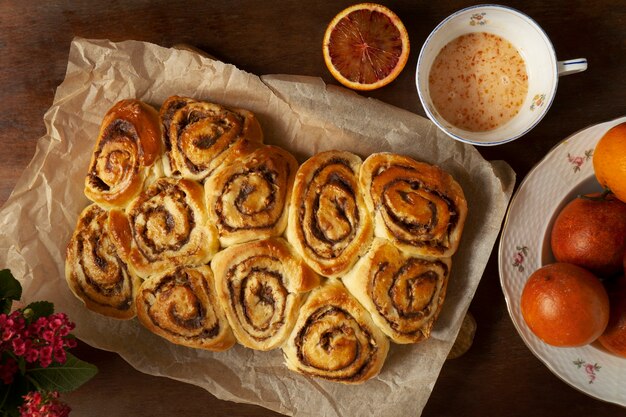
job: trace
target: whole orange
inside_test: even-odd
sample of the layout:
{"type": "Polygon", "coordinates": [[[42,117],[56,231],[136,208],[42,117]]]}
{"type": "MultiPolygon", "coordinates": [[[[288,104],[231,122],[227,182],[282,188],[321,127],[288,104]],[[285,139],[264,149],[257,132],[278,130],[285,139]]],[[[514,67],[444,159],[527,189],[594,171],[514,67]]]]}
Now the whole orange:
{"type": "Polygon", "coordinates": [[[607,284],[607,290],[609,295],[610,305],[610,316],[608,325],[604,332],[598,339],[601,345],[611,352],[622,357],[626,357],[626,278],[622,277],[607,284]]]}
{"type": "Polygon", "coordinates": [[[571,263],[582,267],[601,277],[615,276],[621,273],[623,269],[623,257],[626,250],[626,204],[611,195],[600,198],[600,194],[593,194],[573,199],[560,211],[556,218],[551,231],[551,248],[555,258],[559,262],[571,263]]]}
{"type": "Polygon", "coordinates": [[[594,149],[593,158],[593,164],[595,175],[598,181],[602,186],[611,190],[621,201],[626,202],[626,121],[609,129],[599,141],[594,149]]]}
{"type": "Polygon", "coordinates": [[[585,269],[572,264],[562,263],[553,263],[545,266],[537,270],[531,275],[526,283],[521,296],[521,311],[524,319],[531,331],[546,343],[557,347],[570,347],[586,345],[594,341],[602,334],[606,327],[609,319],[609,299],[606,291],[599,279],[594,275],[585,269]]]}

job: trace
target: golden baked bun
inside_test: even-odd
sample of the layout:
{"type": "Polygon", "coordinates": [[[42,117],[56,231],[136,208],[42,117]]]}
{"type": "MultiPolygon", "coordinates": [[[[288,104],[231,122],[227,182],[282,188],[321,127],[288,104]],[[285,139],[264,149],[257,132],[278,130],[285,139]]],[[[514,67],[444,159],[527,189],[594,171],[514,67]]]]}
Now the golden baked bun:
{"type": "Polygon", "coordinates": [[[124,207],[139,194],[148,178],[161,176],[160,160],[162,153],[161,131],[158,112],[152,106],[135,99],[127,99],[116,103],[104,116],[92,155],[85,182],[84,192],[88,199],[107,208],[124,207]]]}
{"type": "Polygon", "coordinates": [[[360,174],[360,181],[368,208],[374,214],[375,236],[387,239],[400,249],[413,255],[427,257],[451,257],[458,247],[467,213],[467,205],[462,188],[448,173],[438,167],[414,160],[406,156],[389,153],[378,153],[370,155],[363,163],[360,174]]]}
{"type": "Polygon", "coordinates": [[[160,112],[163,128],[163,139],[166,150],[165,168],[168,176],[181,176],[185,178],[202,181],[221,165],[227,164],[245,155],[250,149],[241,142],[245,139],[251,142],[262,143],[263,135],[260,125],[252,112],[240,109],[229,109],[220,105],[203,101],[197,101],[187,97],[171,96],[163,103],[160,112]]]}
{"type": "Polygon", "coordinates": [[[344,284],[355,298],[369,311],[375,324],[395,342],[400,344],[415,343],[427,339],[438,316],[445,298],[451,263],[450,258],[430,260],[405,255],[386,240],[376,238],[366,255],[359,260],[351,272],[342,278],[344,284]]]}
{"type": "Polygon", "coordinates": [[[219,168],[205,181],[205,191],[210,222],[216,225],[221,246],[226,247],[239,243],[282,235],[287,225],[288,206],[294,179],[298,166],[296,159],[287,151],[279,147],[269,145],[260,147],[246,157],[219,168]]]}
{"type": "Polygon", "coordinates": [[[121,319],[132,319],[135,315],[134,297],[140,284],[140,279],[130,272],[125,263],[121,258],[113,242],[109,226],[109,212],[95,204],[91,204],[83,210],[78,219],[75,230],[67,247],[65,265],[65,276],[69,287],[75,296],[81,300],[88,309],[106,316],[121,319]]]}
{"type": "Polygon", "coordinates": [[[232,246],[219,252],[211,262],[219,298],[224,308],[230,325],[239,343],[249,348],[266,351],[280,346],[288,336],[295,322],[301,304],[306,292],[319,285],[319,276],[305,264],[288,243],[283,238],[272,238],[267,240],[255,241],[232,246]]]}
{"type": "Polygon", "coordinates": [[[111,211],[112,228],[116,244],[133,270],[142,278],[183,265],[201,265],[207,263],[218,250],[217,234],[215,228],[208,222],[202,186],[197,182],[185,179],[161,178],[140,194],[128,207],[125,213],[118,210],[111,211]]]}
{"type": "Polygon", "coordinates": [[[191,267],[181,266],[153,276],[144,281],[138,291],[136,300],[137,316],[140,322],[149,330],[173,343],[190,347],[218,351],[222,351],[228,349],[234,345],[235,339],[224,314],[216,293],[211,269],[207,266],[191,267]]]}
{"type": "Polygon", "coordinates": [[[358,177],[362,161],[357,155],[343,151],[327,151],[315,155],[302,164],[297,172],[291,198],[287,237],[297,251],[315,271],[328,277],[338,277],[346,273],[354,264],[360,255],[367,250],[373,237],[373,227],[371,218],[361,193],[358,177]]]}
{"type": "Polygon", "coordinates": [[[389,347],[389,341],[382,331],[374,324],[369,314],[337,279],[329,279],[320,287],[312,291],[300,310],[300,314],[292,332],[283,347],[283,351],[288,368],[305,375],[322,378],[347,384],[356,384],[369,380],[379,373],[385,361],[389,347]]]}

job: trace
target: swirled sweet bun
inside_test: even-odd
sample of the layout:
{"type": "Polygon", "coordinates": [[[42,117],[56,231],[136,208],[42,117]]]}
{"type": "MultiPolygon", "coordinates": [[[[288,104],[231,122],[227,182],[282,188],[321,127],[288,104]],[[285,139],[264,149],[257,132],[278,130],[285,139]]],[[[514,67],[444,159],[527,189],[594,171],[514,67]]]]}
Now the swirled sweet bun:
{"type": "Polygon", "coordinates": [[[292,332],[283,348],[286,364],[289,369],[307,375],[347,384],[358,384],[370,379],[379,373],[385,361],[389,347],[389,340],[373,322],[369,314],[337,279],[329,279],[320,287],[312,291],[300,310],[300,314],[292,332]]]}
{"type": "Polygon", "coordinates": [[[306,292],[319,285],[319,276],[307,266],[286,241],[280,237],[265,240],[248,242],[226,248],[218,253],[210,263],[214,274],[219,298],[224,308],[230,325],[239,343],[249,348],[266,351],[280,346],[288,336],[295,322],[301,304],[306,292]]]}
{"type": "Polygon", "coordinates": [[[132,319],[135,315],[135,309],[134,298],[141,281],[130,271],[118,252],[111,235],[109,225],[109,212],[95,204],[91,204],[83,210],[78,219],[77,224],[67,248],[65,264],[65,277],[70,289],[76,297],[83,301],[88,309],[103,315],[119,319],[132,319]]]}
{"type": "Polygon", "coordinates": [[[395,247],[387,241],[376,238],[366,255],[359,260],[351,272],[341,279],[350,292],[370,313],[377,326],[395,342],[400,344],[415,343],[427,339],[438,316],[445,298],[451,263],[450,258],[443,258],[431,260],[404,255],[395,247]]]}
{"type": "Polygon", "coordinates": [[[104,116],[85,180],[84,193],[90,200],[108,208],[118,207],[123,208],[140,193],[145,183],[149,178],[161,176],[160,161],[162,154],[161,130],[158,113],[152,106],[135,99],[128,99],[117,102],[104,116]]]}
{"type": "Polygon", "coordinates": [[[239,243],[282,235],[287,225],[288,205],[298,164],[293,155],[279,147],[266,145],[260,147],[246,157],[219,168],[205,181],[205,191],[210,222],[216,225],[221,246],[226,247],[239,243]]]}
{"type": "Polygon", "coordinates": [[[216,295],[212,271],[208,266],[189,267],[181,266],[152,276],[143,282],[138,291],[136,300],[137,316],[140,322],[149,330],[173,343],[190,347],[218,351],[222,351],[228,349],[234,345],[235,339],[216,295]]]}
{"type": "Polygon", "coordinates": [[[263,134],[260,125],[252,112],[241,109],[230,109],[218,104],[195,100],[190,98],[176,96],[172,96],[165,101],[161,107],[160,114],[163,126],[163,139],[166,150],[165,169],[170,176],[181,176],[185,178],[202,181],[218,167],[231,162],[245,155],[249,150],[249,146],[244,146],[243,140],[259,143],[263,142],[263,134]]]}
{"type": "Polygon", "coordinates": [[[373,237],[373,227],[371,217],[361,193],[358,177],[362,161],[357,155],[343,151],[327,151],[315,155],[302,164],[297,172],[291,198],[287,236],[297,251],[314,270],[323,275],[330,277],[338,277],[346,273],[354,264],[360,255],[367,250],[373,237]]]}
{"type": "Polygon", "coordinates": [[[118,210],[111,211],[112,229],[116,244],[123,256],[141,278],[183,265],[201,265],[207,263],[218,250],[217,234],[215,228],[208,222],[202,185],[194,181],[183,179],[161,178],[141,193],[128,207],[125,213],[118,210]]]}
{"type": "Polygon", "coordinates": [[[467,213],[467,205],[462,188],[448,173],[436,166],[417,161],[406,156],[389,153],[378,153],[370,155],[363,163],[360,173],[360,181],[368,208],[374,214],[375,236],[387,239],[402,250],[417,256],[434,257],[451,257],[458,247],[467,213]]]}

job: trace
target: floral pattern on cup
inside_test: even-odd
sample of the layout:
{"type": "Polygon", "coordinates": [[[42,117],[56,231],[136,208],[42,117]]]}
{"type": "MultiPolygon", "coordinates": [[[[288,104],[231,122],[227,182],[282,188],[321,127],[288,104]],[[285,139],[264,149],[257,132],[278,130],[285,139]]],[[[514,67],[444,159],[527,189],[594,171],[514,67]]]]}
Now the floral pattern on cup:
{"type": "Polygon", "coordinates": [[[545,102],[546,94],[536,94],[533,98],[530,106],[530,110],[533,111],[537,108],[542,107],[545,102]]]}
{"type": "Polygon", "coordinates": [[[585,162],[589,161],[593,155],[593,149],[589,149],[584,152],[584,155],[580,156],[574,156],[569,153],[567,155],[568,162],[572,165],[574,173],[576,173],[580,171],[585,162]]]}
{"type": "Polygon", "coordinates": [[[472,26],[480,25],[480,26],[484,25],[488,23],[488,21],[485,17],[486,15],[485,11],[480,13],[475,13],[471,15],[469,24],[472,26]]]}
{"type": "Polygon", "coordinates": [[[582,359],[578,359],[574,361],[573,360],[573,364],[577,366],[578,369],[583,369],[586,374],[588,379],[588,383],[591,384],[596,380],[597,376],[597,372],[600,372],[601,366],[596,363],[592,364],[588,363],[582,359]]]}
{"type": "Polygon", "coordinates": [[[519,272],[523,272],[525,268],[524,267],[524,263],[528,254],[528,247],[526,246],[516,246],[516,251],[517,251],[513,257],[513,261],[512,266],[518,269],[519,272]]]}

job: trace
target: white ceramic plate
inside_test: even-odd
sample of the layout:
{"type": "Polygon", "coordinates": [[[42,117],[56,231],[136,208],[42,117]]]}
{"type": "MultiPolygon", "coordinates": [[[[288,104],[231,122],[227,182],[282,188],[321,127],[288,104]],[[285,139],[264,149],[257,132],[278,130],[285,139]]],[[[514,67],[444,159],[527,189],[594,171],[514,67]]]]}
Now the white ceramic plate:
{"type": "Polygon", "coordinates": [[[601,190],[593,174],[592,156],[596,143],[610,127],[626,121],[626,116],[612,121],[592,126],[567,138],[550,151],[547,156],[534,167],[520,185],[510,204],[502,233],[499,250],[499,269],[501,284],[511,318],[523,340],[530,349],[553,373],[572,386],[593,397],[626,406],[626,359],[615,356],[602,349],[597,343],[579,348],[555,348],[544,343],[532,333],[524,321],[520,309],[520,297],[527,279],[532,272],[544,265],[554,261],[550,248],[549,235],[554,218],[561,208],[578,194],[601,190]]]}

